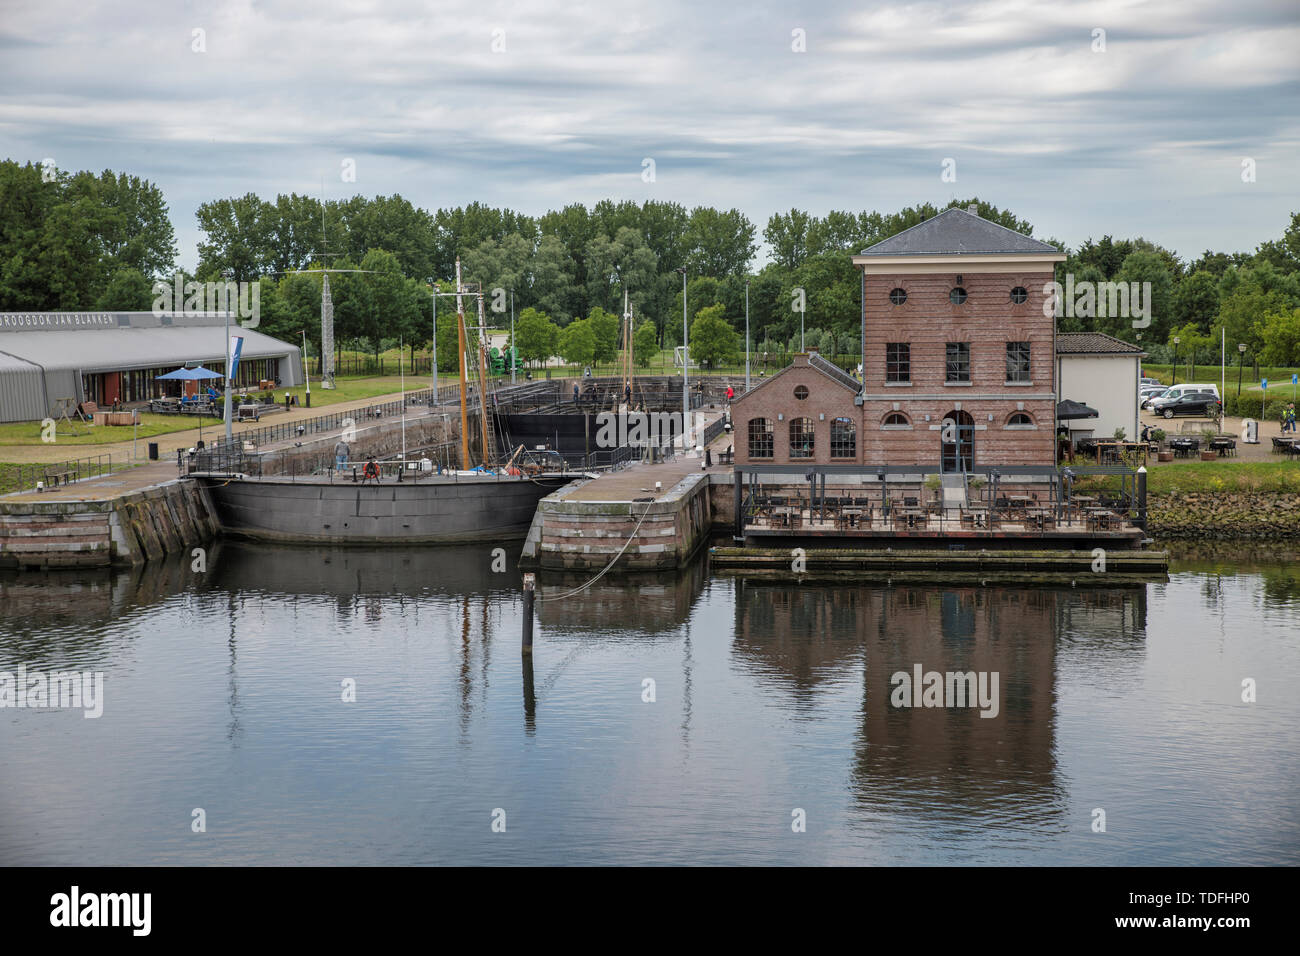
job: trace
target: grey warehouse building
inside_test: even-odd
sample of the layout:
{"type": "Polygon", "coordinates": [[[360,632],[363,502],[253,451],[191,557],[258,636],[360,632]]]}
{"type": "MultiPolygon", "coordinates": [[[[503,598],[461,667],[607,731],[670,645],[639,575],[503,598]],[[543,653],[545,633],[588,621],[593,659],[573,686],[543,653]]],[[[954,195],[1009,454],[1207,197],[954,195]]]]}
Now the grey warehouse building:
{"type": "MultiPolygon", "coordinates": [[[[94,402],[103,406],[125,405],[180,393],[182,383],[156,381],[157,377],[193,361],[219,373],[225,370],[225,314],[219,313],[82,312],[0,312],[0,422],[30,421],[57,415],[68,403],[94,402]]],[[[256,387],[262,381],[275,381],[279,386],[292,387],[304,382],[300,348],[231,321],[230,332],[244,337],[236,385],[256,387]]]]}

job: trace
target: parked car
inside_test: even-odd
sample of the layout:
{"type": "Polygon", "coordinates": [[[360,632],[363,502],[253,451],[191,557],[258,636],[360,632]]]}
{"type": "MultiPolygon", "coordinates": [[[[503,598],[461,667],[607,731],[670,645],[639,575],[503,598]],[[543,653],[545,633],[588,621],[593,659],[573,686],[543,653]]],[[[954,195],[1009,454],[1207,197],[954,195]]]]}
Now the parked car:
{"type": "Polygon", "coordinates": [[[1159,386],[1163,387],[1159,381],[1153,378],[1143,377],[1139,381],[1139,387],[1141,388],[1149,386],[1159,386]]]}
{"type": "Polygon", "coordinates": [[[1169,393],[1166,397],[1171,398],[1180,394],[1192,392],[1209,392],[1220,399],[1218,385],[1211,383],[1181,383],[1171,387],[1169,393]]]}
{"type": "Polygon", "coordinates": [[[1140,407],[1145,409],[1152,407],[1153,402],[1164,397],[1169,391],[1168,387],[1161,386],[1144,389],[1139,396],[1140,407]]]}
{"type": "Polygon", "coordinates": [[[1176,415],[1194,415],[1208,417],[1218,417],[1221,410],[1221,404],[1217,395],[1207,391],[1187,391],[1168,398],[1162,398],[1153,402],[1152,411],[1168,420],[1176,415]]]}

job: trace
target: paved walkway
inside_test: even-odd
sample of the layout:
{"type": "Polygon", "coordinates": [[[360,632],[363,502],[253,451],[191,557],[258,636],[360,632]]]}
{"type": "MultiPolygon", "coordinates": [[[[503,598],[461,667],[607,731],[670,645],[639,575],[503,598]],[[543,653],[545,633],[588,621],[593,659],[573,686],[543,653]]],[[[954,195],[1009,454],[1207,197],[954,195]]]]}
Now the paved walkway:
{"type": "MultiPolygon", "coordinates": [[[[1272,438],[1282,436],[1280,424],[1277,420],[1257,420],[1259,444],[1246,444],[1241,439],[1242,417],[1225,417],[1222,421],[1221,433],[1236,438],[1236,455],[1221,460],[1228,462],[1237,461],[1285,461],[1287,457],[1273,452],[1272,438]]],[[[1213,427],[1202,420],[1179,417],[1165,419],[1143,409],[1141,413],[1141,423],[1150,425],[1152,429],[1161,428],[1166,432],[1167,439],[1182,435],[1184,423],[1198,438],[1202,427],[1213,427]]],[[[1300,432],[1295,435],[1288,433],[1286,437],[1300,437],[1300,432]]],[[[1150,464],[1159,466],[1153,458],[1150,464]]]]}
{"type": "MultiPolygon", "coordinates": [[[[568,491],[564,496],[566,501],[626,501],[645,496],[665,493],[688,475],[703,472],[703,457],[690,454],[666,462],[634,464],[618,471],[607,473],[568,491]],[[661,488],[656,493],[655,482],[660,482],[661,488]]],[[[719,453],[732,445],[735,436],[724,431],[709,444],[713,465],[707,471],[731,474],[731,467],[718,464],[719,453]]],[[[705,409],[705,423],[710,423],[722,415],[722,410],[705,409]]]]}

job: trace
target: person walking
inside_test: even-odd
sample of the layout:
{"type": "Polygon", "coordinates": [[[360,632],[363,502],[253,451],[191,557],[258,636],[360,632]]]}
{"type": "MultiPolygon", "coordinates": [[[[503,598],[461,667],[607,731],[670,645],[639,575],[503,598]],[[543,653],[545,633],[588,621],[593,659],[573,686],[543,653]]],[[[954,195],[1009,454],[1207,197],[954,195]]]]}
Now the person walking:
{"type": "Polygon", "coordinates": [[[734,388],[729,384],[726,390],[726,400],[729,405],[734,397],[734,388]]]}
{"type": "Polygon", "coordinates": [[[346,465],[349,458],[350,450],[348,444],[341,438],[334,448],[335,458],[335,463],[336,469],[342,470],[346,465]]]}
{"type": "Polygon", "coordinates": [[[575,382],[573,386],[573,401],[576,405],[579,401],[579,385],[575,382]]]}

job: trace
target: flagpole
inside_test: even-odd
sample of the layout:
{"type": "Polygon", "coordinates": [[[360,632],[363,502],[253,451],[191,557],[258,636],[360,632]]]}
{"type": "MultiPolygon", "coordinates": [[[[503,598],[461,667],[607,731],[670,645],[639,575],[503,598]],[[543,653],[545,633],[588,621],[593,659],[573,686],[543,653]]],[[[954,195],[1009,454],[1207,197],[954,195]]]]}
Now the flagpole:
{"type": "Polygon", "coordinates": [[[307,408],[311,408],[309,372],[307,362],[307,342],[304,328],[301,332],[303,338],[302,365],[304,373],[305,391],[305,402],[307,408]]]}
{"type": "Polygon", "coordinates": [[[230,320],[231,306],[229,284],[232,274],[228,271],[225,275],[227,282],[226,292],[225,329],[225,350],[226,360],[225,364],[226,384],[224,402],[225,435],[227,447],[232,443],[232,396],[233,382],[231,378],[231,366],[232,362],[230,332],[230,320]]]}

